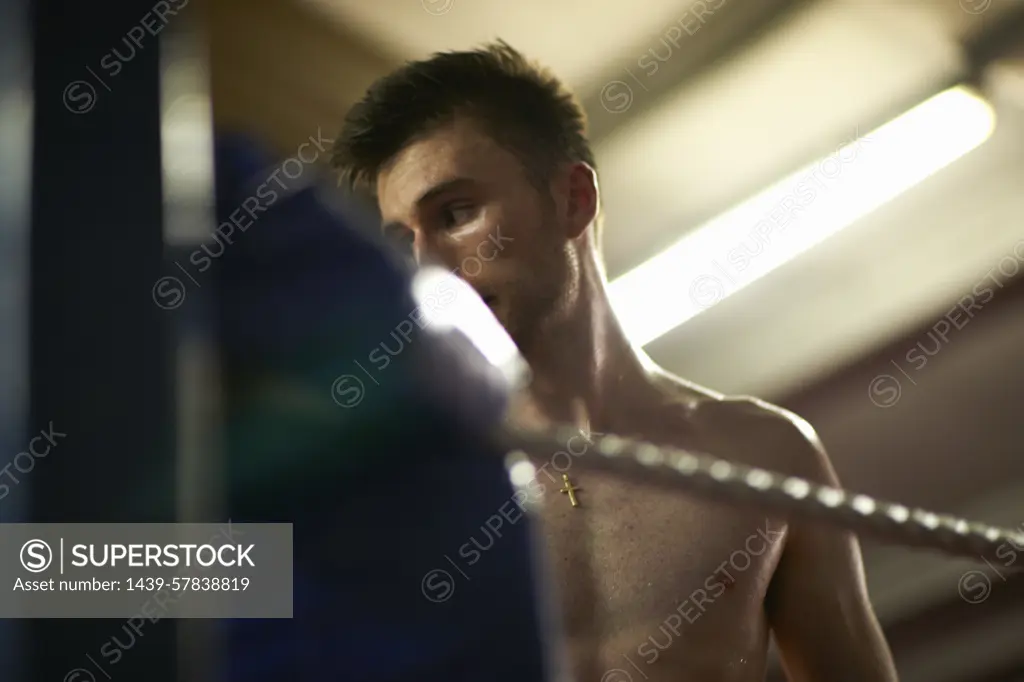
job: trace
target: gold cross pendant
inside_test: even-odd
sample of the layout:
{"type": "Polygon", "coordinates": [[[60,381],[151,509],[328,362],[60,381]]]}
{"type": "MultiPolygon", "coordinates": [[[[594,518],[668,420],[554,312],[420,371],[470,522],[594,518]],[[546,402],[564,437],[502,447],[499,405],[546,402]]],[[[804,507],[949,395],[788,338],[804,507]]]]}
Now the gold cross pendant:
{"type": "Polygon", "coordinates": [[[559,492],[568,494],[572,506],[576,508],[579,504],[575,492],[582,489],[573,486],[570,481],[567,474],[563,474],[562,477],[565,487],[561,488],[559,492]]]}

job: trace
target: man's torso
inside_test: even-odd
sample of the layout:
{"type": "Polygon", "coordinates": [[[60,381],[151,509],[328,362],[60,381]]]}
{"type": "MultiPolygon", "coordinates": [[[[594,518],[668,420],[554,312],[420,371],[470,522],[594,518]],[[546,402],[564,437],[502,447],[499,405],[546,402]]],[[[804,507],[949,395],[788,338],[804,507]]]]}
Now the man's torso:
{"type": "MultiPolygon", "coordinates": [[[[594,472],[584,472],[571,464],[585,455],[586,442],[578,441],[571,446],[572,457],[555,456],[537,477],[545,492],[541,524],[561,604],[561,616],[574,672],[578,682],[630,682],[670,680],[763,680],[769,634],[764,605],[770,581],[782,552],[786,530],[785,521],[748,509],[740,509],[637,485],[594,472]],[[580,506],[573,507],[563,488],[562,473],[568,474],[580,506]]],[[[747,401],[723,401],[709,396],[671,410],[676,417],[637,424],[625,434],[660,444],[686,448],[769,469],[786,470],[791,468],[777,436],[786,418],[765,405],[747,401]]]]}

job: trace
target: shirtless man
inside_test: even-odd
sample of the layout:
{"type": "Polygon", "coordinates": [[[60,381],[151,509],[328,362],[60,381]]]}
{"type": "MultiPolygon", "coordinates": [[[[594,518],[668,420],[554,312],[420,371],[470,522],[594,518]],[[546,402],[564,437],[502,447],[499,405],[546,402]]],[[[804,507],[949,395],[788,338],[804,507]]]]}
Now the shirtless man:
{"type": "MultiPolygon", "coordinates": [[[[476,51],[444,54],[408,65],[377,82],[351,111],[335,144],[333,163],[352,187],[374,191],[387,231],[407,240],[417,260],[455,268],[482,252],[489,254],[458,273],[487,301],[534,371],[526,402],[536,416],[559,422],[583,421],[584,427],[707,452],[721,457],[838,486],[837,478],[812,428],[797,416],[753,398],[724,396],[666,373],[629,344],[611,309],[600,255],[598,178],[581,108],[557,80],[500,43],[476,51]]],[[[790,681],[812,682],[889,682],[897,679],[891,656],[868,600],[857,539],[849,534],[635,486],[602,475],[574,473],[571,478],[580,505],[572,507],[566,495],[549,494],[543,513],[573,671],[580,682],[740,681],[764,679],[770,632],[774,634],[790,681]]]]}

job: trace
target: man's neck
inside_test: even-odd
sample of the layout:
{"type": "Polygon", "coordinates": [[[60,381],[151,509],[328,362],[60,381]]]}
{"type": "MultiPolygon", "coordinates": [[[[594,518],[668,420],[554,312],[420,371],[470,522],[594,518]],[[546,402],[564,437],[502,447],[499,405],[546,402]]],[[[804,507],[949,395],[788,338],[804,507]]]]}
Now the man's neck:
{"type": "Polygon", "coordinates": [[[572,308],[557,322],[545,328],[541,340],[522,350],[534,376],[529,391],[535,406],[550,420],[573,423],[587,430],[592,426],[599,431],[608,420],[607,415],[616,411],[616,405],[647,386],[646,374],[641,357],[628,341],[613,313],[602,279],[591,271],[581,277],[580,290],[572,308]]]}

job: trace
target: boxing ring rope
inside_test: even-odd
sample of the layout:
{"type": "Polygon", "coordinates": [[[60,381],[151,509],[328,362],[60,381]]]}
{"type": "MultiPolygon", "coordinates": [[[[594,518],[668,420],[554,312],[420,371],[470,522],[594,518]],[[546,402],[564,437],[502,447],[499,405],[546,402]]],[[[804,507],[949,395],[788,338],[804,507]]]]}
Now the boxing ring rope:
{"type": "MultiPolygon", "coordinates": [[[[949,555],[981,561],[1000,560],[997,551],[1008,544],[1018,548],[1024,547],[1024,533],[1013,531],[876,499],[840,488],[816,484],[800,478],[735,463],[708,455],[626,439],[612,434],[592,439],[593,446],[575,461],[580,470],[609,473],[627,481],[680,493],[697,495],[712,501],[750,507],[825,523],[867,537],[912,547],[936,550],[949,555]]],[[[510,468],[529,460],[528,452],[553,452],[564,449],[564,444],[581,433],[578,429],[563,425],[542,431],[506,422],[496,435],[498,444],[509,456],[510,468]]]]}

